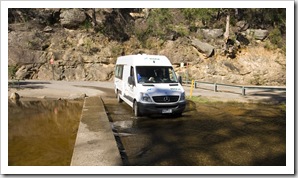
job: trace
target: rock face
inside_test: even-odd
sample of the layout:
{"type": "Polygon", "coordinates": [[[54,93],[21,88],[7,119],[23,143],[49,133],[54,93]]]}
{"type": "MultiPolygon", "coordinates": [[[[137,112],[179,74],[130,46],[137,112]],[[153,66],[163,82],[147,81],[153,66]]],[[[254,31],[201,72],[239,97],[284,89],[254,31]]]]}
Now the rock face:
{"type": "Polygon", "coordinates": [[[235,41],[231,48],[237,47],[234,59],[229,58],[221,54],[223,37],[223,30],[218,28],[212,29],[200,28],[186,35],[181,34],[189,27],[176,27],[162,38],[151,36],[142,42],[139,31],[145,32],[150,26],[146,20],[150,14],[150,10],[146,9],[146,14],[128,9],[33,9],[29,13],[35,15],[34,20],[28,21],[24,20],[26,11],[17,10],[9,13],[15,16],[9,18],[8,49],[8,66],[15,68],[16,72],[10,76],[19,79],[62,80],[71,81],[75,80],[94,81],[104,81],[113,79],[115,62],[118,56],[144,52],[148,54],[155,54],[166,55],[176,67],[176,71],[187,79],[224,83],[267,85],[286,85],[285,55],[276,51],[270,51],[264,48],[269,32],[268,30],[249,29],[249,24],[244,21],[239,21],[230,33],[234,35],[235,41]],[[188,63],[187,67],[179,68],[180,63],[188,63]]]}
{"type": "Polygon", "coordinates": [[[234,59],[221,59],[216,61],[212,61],[206,62],[204,59],[200,64],[190,65],[186,67],[181,68],[177,68],[177,72],[189,79],[195,79],[201,81],[205,81],[217,83],[226,83],[246,85],[269,85],[276,86],[280,85],[286,80],[285,69],[286,64],[284,60],[282,59],[282,55],[278,54],[273,55],[263,49],[257,48],[252,48],[247,52],[243,50],[236,62],[234,59]],[[267,54],[267,57],[262,56],[267,54]]]}

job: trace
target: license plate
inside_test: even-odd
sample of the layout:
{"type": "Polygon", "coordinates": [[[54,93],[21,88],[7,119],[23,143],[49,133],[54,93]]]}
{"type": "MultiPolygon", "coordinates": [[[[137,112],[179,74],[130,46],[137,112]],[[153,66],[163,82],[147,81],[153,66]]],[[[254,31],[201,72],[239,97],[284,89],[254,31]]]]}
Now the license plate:
{"type": "Polygon", "coordinates": [[[168,113],[172,113],[172,109],[163,109],[162,112],[164,114],[168,113]]]}

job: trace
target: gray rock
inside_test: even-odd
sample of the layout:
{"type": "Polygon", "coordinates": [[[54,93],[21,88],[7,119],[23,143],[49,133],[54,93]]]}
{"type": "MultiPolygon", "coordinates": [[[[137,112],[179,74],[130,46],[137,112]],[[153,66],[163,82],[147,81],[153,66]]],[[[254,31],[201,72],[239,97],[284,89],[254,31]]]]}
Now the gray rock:
{"type": "Polygon", "coordinates": [[[197,50],[203,53],[208,57],[210,57],[214,55],[214,47],[211,45],[207,43],[201,42],[200,40],[194,39],[192,40],[192,44],[195,48],[199,49],[197,50]]]}
{"type": "Polygon", "coordinates": [[[223,36],[223,29],[201,29],[201,31],[203,35],[206,39],[215,39],[220,37],[223,36]]]}
{"type": "Polygon", "coordinates": [[[69,9],[62,11],[62,13],[60,15],[60,19],[61,25],[67,28],[76,28],[78,27],[85,21],[86,17],[85,12],[81,10],[76,8],[74,9],[69,9]]]}
{"type": "Polygon", "coordinates": [[[247,29],[246,33],[250,36],[252,37],[256,40],[264,40],[269,34],[268,30],[256,29],[247,29]]]}
{"type": "Polygon", "coordinates": [[[237,29],[239,32],[244,31],[246,31],[249,27],[250,26],[249,23],[245,22],[247,21],[241,20],[243,21],[238,21],[236,24],[237,29]]]}
{"type": "Polygon", "coordinates": [[[264,30],[258,29],[259,30],[255,30],[254,33],[255,39],[260,40],[264,40],[269,34],[268,30],[264,30]]]}

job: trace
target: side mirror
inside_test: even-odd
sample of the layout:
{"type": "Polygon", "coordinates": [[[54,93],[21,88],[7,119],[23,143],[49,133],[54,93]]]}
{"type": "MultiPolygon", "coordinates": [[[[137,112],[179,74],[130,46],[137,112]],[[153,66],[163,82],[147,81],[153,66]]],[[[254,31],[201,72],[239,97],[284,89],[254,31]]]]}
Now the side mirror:
{"type": "Polygon", "coordinates": [[[128,79],[128,84],[133,85],[135,85],[135,81],[133,76],[129,76],[128,79]]]}
{"type": "Polygon", "coordinates": [[[178,81],[182,86],[182,77],[180,76],[178,76],[178,81]]]}

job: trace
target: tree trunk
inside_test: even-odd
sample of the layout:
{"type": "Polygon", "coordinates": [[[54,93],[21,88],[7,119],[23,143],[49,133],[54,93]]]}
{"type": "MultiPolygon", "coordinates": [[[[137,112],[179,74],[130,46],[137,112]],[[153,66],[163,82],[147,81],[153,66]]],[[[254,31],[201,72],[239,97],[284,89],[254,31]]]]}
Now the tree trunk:
{"type": "Polygon", "coordinates": [[[92,17],[93,23],[93,27],[96,27],[97,26],[96,15],[95,8],[93,8],[92,11],[92,17]]]}
{"type": "Polygon", "coordinates": [[[226,43],[229,38],[229,29],[230,19],[230,15],[227,15],[226,24],[226,29],[224,35],[224,43],[226,43]]]}

